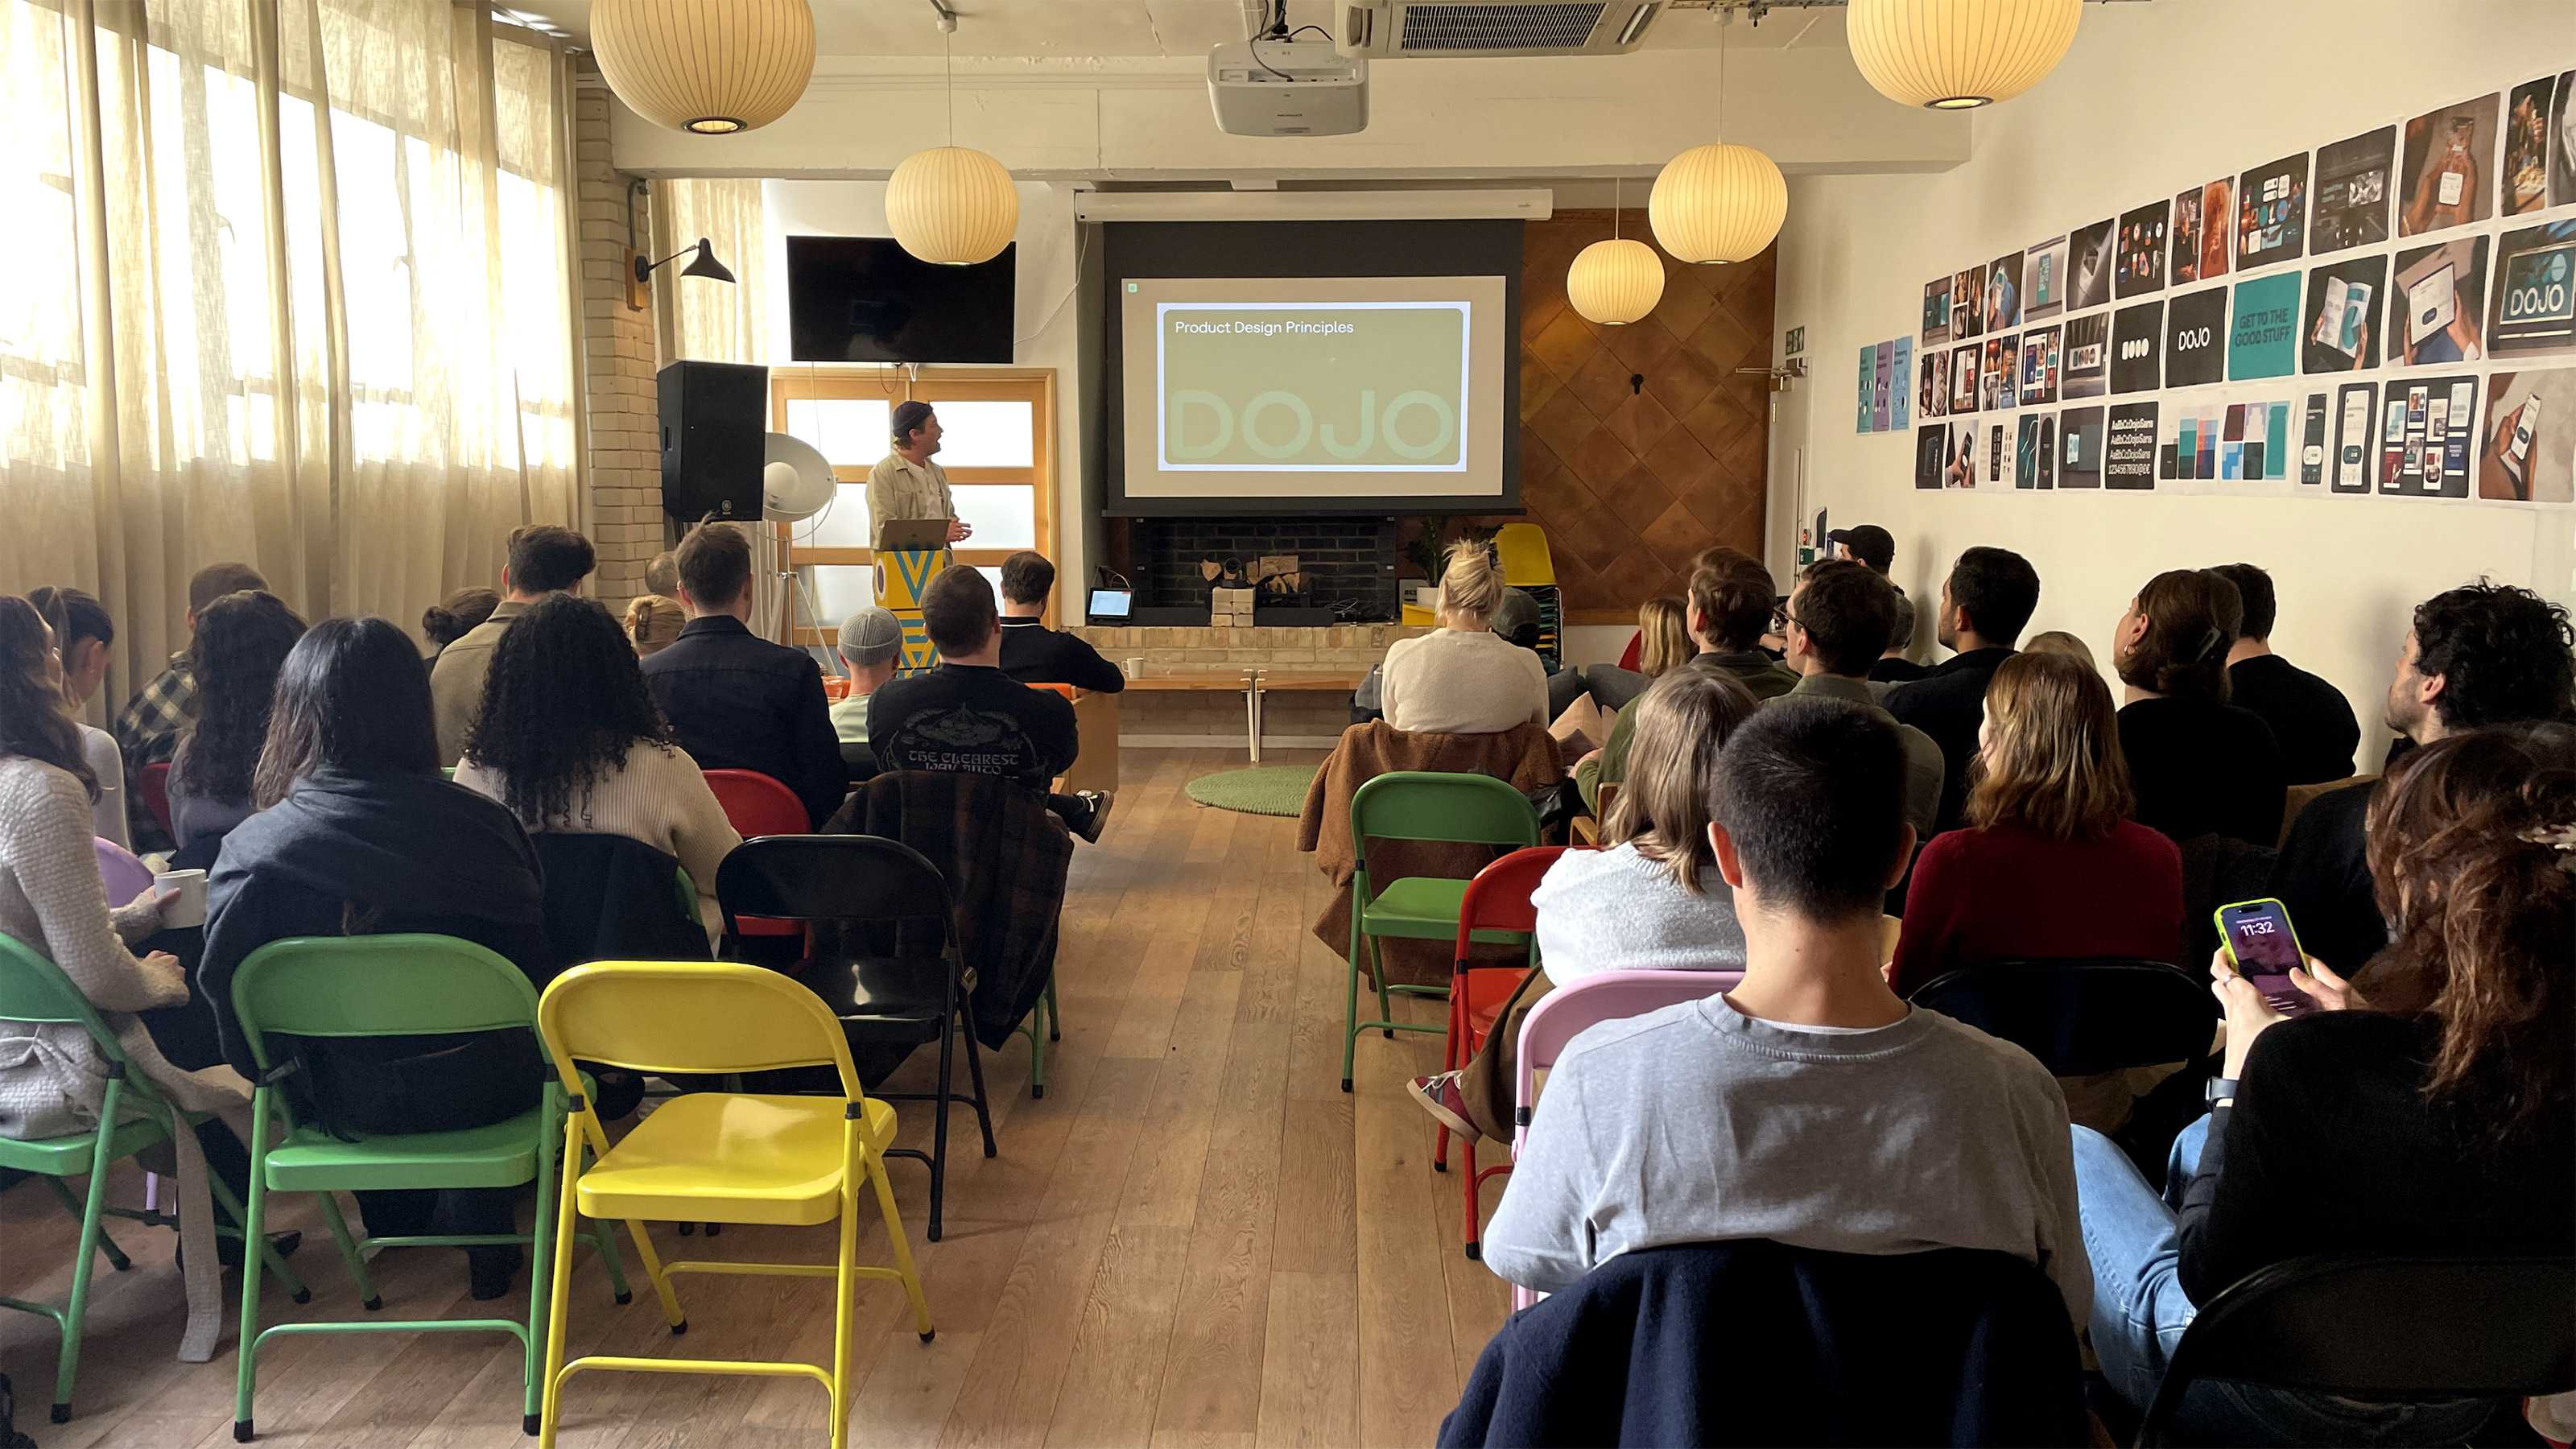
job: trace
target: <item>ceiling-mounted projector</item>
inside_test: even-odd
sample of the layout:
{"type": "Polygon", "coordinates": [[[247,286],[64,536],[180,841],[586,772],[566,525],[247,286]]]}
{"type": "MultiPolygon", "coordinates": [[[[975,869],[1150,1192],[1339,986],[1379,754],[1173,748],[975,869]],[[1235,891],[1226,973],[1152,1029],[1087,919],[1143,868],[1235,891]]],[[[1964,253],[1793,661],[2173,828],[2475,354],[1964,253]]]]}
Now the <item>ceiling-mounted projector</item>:
{"type": "Polygon", "coordinates": [[[1344,56],[1329,42],[1265,38],[1217,45],[1209,54],[1208,89],[1215,118],[1221,132],[1246,136],[1319,136],[1353,134],[1365,129],[1368,116],[1368,61],[1344,56]]]}

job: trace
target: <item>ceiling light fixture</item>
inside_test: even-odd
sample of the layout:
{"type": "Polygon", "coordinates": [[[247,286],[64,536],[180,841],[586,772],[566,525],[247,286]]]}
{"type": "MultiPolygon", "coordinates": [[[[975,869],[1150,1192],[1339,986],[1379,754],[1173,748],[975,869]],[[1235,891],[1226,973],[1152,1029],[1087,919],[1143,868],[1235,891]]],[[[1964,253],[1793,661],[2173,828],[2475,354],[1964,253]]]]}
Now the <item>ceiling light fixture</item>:
{"type": "Polygon", "coordinates": [[[1588,245],[1576,256],[1566,276],[1566,294],[1574,310],[1587,320],[1604,325],[1627,325],[1648,316],[1660,299],[1665,283],[1662,261],[1646,243],[1619,236],[1621,183],[1614,177],[1613,238],[1588,245]]]}
{"type": "Polygon", "coordinates": [[[2047,76],[2069,51],[2080,22],[2081,0],[1852,0],[1846,22],[1850,49],[1860,72],[1877,91],[1902,104],[1940,110],[1971,109],[2016,97],[2047,76]]]}
{"type": "MultiPolygon", "coordinates": [[[[1769,156],[1752,147],[1720,142],[1690,148],[1675,157],[1659,172],[1649,197],[1649,220],[1657,241],[1668,254],[1685,263],[1729,263],[1747,261],[1769,247],[1784,223],[1788,202],[1785,178],[1769,156]]],[[[1722,31],[1718,62],[1719,130],[1723,133],[1724,74],[1727,45],[1722,31]]],[[[1722,20],[1731,28],[1731,11],[1722,20]]]]}
{"type": "MultiPolygon", "coordinates": [[[[1010,244],[1016,231],[1020,202],[1009,171],[990,154],[954,145],[953,44],[951,39],[946,69],[948,144],[913,153],[891,172],[885,195],[886,214],[892,235],[909,255],[933,264],[970,265],[990,260],[1010,244]]],[[[938,23],[943,35],[953,37],[957,18],[943,9],[938,23]]]]}
{"type": "Polygon", "coordinates": [[[637,114],[665,128],[706,135],[726,135],[754,129],[778,119],[799,100],[811,78],[816,51],[814,20],[807,0],[597,0],[591,12],[592,45],[599,67],[614,94],[637,114]]]}

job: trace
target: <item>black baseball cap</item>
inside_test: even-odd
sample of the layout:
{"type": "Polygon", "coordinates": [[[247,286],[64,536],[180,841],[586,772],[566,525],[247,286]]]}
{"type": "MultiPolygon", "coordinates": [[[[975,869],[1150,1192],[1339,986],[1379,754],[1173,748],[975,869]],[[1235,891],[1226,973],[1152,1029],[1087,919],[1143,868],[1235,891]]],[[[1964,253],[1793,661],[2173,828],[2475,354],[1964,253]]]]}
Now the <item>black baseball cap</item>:
{"type": "Polygon", "coordinates": [[[1894,552],[1893,536],[1886,530],[1876,525],[1860,525],[1829,531],[1828,542],[1844,545],[1852,556],[1881,574],[1886,574],[1891,569],[1894,552]]]}

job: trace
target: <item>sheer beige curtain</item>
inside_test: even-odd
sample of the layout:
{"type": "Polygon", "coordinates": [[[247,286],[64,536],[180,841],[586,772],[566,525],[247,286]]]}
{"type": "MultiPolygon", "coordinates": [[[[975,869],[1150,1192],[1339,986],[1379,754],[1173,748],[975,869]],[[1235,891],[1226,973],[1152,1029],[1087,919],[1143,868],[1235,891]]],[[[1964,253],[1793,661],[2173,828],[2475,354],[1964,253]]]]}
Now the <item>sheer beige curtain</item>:
{"type": "Polygon", "coordinates": [[[96,708],[111,711],[179,645],[187,577],[207,562],[247,560],[308,617],[377,612],[409,626],[445,590],[496,579],[503,535],[522,521],[571,522],[575,506],[573,322],[564,197],[568,166],[558,54],[494,29],[488,10],[437,0],[0,0],[1,121],[15,139],[0,155],[0,192],[29,233],[20,285],[0,306],[0,479],[21,526],[0,532],[0,590],[73,582],[99,592],[119,618],[119,669],[96,708]]]}

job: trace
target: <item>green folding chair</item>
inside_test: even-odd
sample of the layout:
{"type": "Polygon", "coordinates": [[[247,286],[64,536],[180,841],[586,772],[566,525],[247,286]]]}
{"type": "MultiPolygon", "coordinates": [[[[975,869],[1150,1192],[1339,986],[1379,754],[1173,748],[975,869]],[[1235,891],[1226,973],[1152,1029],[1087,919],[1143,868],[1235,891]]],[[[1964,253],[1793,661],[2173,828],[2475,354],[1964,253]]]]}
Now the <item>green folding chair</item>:
{"type": "MultiPolygon", "coordinates": [[[[1417,1024],[1393,1020],[1393,995],[1447,998],[1447,986],[1388,984],[1376,941],[1382,937],[1454,942],[1468,879],[1402,877],[1373,890],[1366,854],[1371,839],[1483,844],[1518,849],[1539,843],[1539,820],[1526,796],[1506,782],[1486,775],[1407,771],[1382,774],[1361,785],[1350,802],[1353,867],[1342,1091],[1351,1091],[1356,1038],[1361,1031],[1375,1026],[1391,1040],[1397,1031],[1444,1034],[1447,1024],[1417,1024]],[[1380,1004],[1380,1019],[1358,1020],[1360,964],[1365,949],[1380,1004]]],[[[1477,943],[1533,946],[1529,934],[1479,929],[1469,939],[1477,943]]]]}
{"type": "MultiPolygon", "coordinates": [[[[560,1082],[545,1074],[540,1105],[499,1124],[455,1131],[345,1138],[297,1121],[281,1085],[302,1068],[302,1058],[271,1049],[271,1034],[324,1039],[534,1030],[538,998],[526,976],[503,957],[470,942],[426,933],[359,937],[293,938],[259,947],[237,970],[231,989],[235,1014],[260,1072],[255,1091],[248,1225],[255,1236],[264,1220],[270,1191],[309,1192],[318,1195],[328,1227],[370,1313],[383,1307],[365,1262],[369,1251],[387,1247],[528,1245],[532,1264],[528,1319],[338,1320],[257,1326],[257,1282],[245,1280],[240,1319],[234,1439],[253,1439],[256,1351],[270,1338],[283,1335],[354,1332],[502,1332],[518,1338],[523,1349],[524,1432],[538,1432],[548,1304],[558,1151],[566,1105],[560,1082]],[[537,1198],[533,1234],[352,1236],[335,1199],[337,1191],[513,1188],[535,1182],[537,1198]],[[272,1113],[286,1120],[285,1140],[271,1141],[272,1113]]],[[[587,1234],[604,1259],[617,1304],[632,1301],[620,1260],[603,1223],[587,1234]]]]}
{"type": "MultiPolygon", "coordinates": [[[[68,1308],[0,1296],[0,1306],[52,1318],[62,1336],[51,1416],[56,1424],[69,1421],[94,1254],[104,1255],[118,1272],[132,1264],[104,1230],[102,1218],[112,1216],[157,1226],[176,1226],[172,1214],[108,1206],[105,1200],[110,1167],[205,1121],[206,1114],[181,1113],[131,1068],[119,1041],[58,967],[19,940],[0,934],[0,1021],[82,1025],[109,1066],[100,1121],[116,1125],[60,1137],[32,1140],[0,1139],[0,1166],[43,1178],[54,1195],[82,1224],[68,1308]],[[75,1195],[67,1179],[86,1174],[86,1195],[75,1195]]],[[[219,1177],[210,1182],[220,1212],[219,1235],[241,1238],[242,1205],[219,1177]]],[[[278,1256],[263,1243],[263,1261],[300,1304],[310,1300],[309,1291],[278,1256]]]]}

